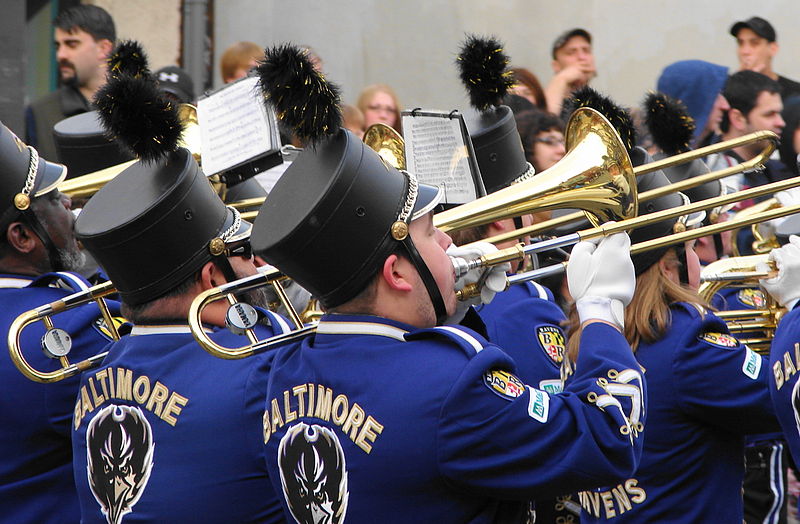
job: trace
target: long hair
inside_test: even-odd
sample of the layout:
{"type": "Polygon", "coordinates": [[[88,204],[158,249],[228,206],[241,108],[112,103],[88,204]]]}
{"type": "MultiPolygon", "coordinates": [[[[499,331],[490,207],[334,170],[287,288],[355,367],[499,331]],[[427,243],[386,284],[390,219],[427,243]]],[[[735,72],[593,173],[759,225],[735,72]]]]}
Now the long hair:
{"type": "Polygon", "coordinates": [[[516,83],[524,85],[530,89],[536,101],[535,106],[543,111],[547,111],[547,103],[542,85],[534,73],[525,68],[511,68],[516,83]]]}
{"type": "MultiPolygon", "coordinates": [[[[693,303],[705,307],[709,307],[695,290],[674,282],[665,274],[661,267],[662,260],[669,269],[678,269],[681,264],[674,248],[670,248],[662,257],[659,263],[654,264],[636,278],[636,289],[631,302],[625,309],[625,322],[624,335],[635,353],[641,342],[655,342],[665,335],[671,324],[670,305],[677,302],[693,303]]],[[[566,326],[569,337],[567,345],[568,355],[573,361],[577,360],[580,337],[580,323],[575,305],[571,304],[566,326]]]]}

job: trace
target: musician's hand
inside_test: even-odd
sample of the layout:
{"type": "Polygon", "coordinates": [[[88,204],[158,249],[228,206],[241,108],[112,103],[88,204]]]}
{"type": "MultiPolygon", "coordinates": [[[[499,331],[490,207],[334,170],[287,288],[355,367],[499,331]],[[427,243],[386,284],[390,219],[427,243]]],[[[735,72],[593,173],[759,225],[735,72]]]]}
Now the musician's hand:
{"type": "MultiPolygon", "coordinates": [[[[457,313],[449,319],[447,323],[458,323],[463,317],[470,305],[487,304],[492,301],[496,293],[504,290],[507,285],[506,272],[510,270],[510,263],[504,263],[487,268],[479,268],[471,270],[456,281],[455,287],[457,291],[462,289],[469,284],[477,283],[480,290],[480,295],[465,301],[459,301],[457,313]]],[[[497,248],[492,244],[484,242],[478,242],[463,246],[451,245],[447,250],[447,254],[452,257],[462,258],[468,261],[477,259],[484,255],[496,252],[497,248]]]]}
{"type": "MultiPolygon", "coordinates": [[[[773,249],[770,253],[769,260],[774,261],[779,273],[774,278],[764,279],[760,281],[763,288],[782,306],[791,310],[800,298],[800,237],[791,234],[789,243],[780,248],[773,249]]],[[[756,266],[758,271],[769,271],[769,266],[760,263],[756,266]]]]}
{"type": "Polygon", "coordinates": [[[614,324],[620,328],[624,327],[624,306],[630,303],[635,289],[635,272],[630,256],[630,239],[626,233],[618,233],[604,238],[596,245],[592,242],[580,242],[573,247],[567,269],[567,276],[570,293],[575,300],[579,318],[583,322],[593,319],[601,320],[614,324]]]}

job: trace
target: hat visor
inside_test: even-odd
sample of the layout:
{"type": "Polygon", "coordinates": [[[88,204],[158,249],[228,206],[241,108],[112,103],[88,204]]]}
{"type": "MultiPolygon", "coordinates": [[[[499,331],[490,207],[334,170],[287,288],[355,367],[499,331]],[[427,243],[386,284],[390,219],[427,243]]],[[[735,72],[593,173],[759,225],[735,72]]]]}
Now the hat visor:
{"type": "MultiPolygon", "coordinates": [[[[241,220],[239,227],[225,238],[225,243],[228,244],[236,242],[250,237],[252,229],[252,224],[245,220],[241,220]]],[[[220,234],[227,231],[234,223],[237,215],[232,208],[228,207],[226,218],[221,229],[220,234]]]]}
{"type": "MultiPolygon", "coordinates": [[[[678,221],[682,222],[687,228],[692,228],[701,224],[706,217],[706,213],[703,209],[689,214],[681,216],[678,221]]],[[[684,200],[682,205],[686,205],[691,204],[690,199],[683,192],[678,192],[678,195],[684,200]]]]}
{"type": "Polygon", "coordinates": [[[418,192],[417,197],[412,214],[411,221],[415,220],[432,211],[442,198],[442,191],[439,187],[420,183],[418,186],[418,192]]]}
{"type": "Polygon", "coordinates": [[[61,164],[50,162],[40,156],[33,192],[33,197],[38,197],[48,193],[56,189],[59,184],[64,181],[67,175],[67,167],[61,164]]]}

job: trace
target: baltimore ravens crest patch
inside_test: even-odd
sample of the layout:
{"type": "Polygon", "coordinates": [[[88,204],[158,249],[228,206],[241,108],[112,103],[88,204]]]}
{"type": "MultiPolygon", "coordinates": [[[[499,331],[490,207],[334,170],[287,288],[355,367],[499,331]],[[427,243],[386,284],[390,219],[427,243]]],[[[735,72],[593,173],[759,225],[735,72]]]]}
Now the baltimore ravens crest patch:
{"type": "Polygon", "coordinates": [[[701,335],[699,338],[711,344],[721,347],[730,348],[737,347],[739,344],[738,340],[734,337],[732,335],[720,333],[709,332],[701,335]]]}
{"type": "Polygon", "coordinates": [[[540,346],[548,357],[557,365],[563,361],[565,349],[565,338],[563,332],[559,327],[550,325],[544,325],[536,327],[536,336],[540,346]]]}
{"type": "Polygon", "coordinates": [[[757,309],[763,308],[766,304],[766,297],[762,291],[758,289],[748,288],[742,288],[737,294],[738,301],[745,305],[757,309]]]}
{"type": "Polygon", "coordinates": [[[484,381],[488,388],[498,395],[509,400],[519,397],[525,392],[525,385],[514,375],[508,372],[500,370],[492,370],[484,374],[484,381]]]}

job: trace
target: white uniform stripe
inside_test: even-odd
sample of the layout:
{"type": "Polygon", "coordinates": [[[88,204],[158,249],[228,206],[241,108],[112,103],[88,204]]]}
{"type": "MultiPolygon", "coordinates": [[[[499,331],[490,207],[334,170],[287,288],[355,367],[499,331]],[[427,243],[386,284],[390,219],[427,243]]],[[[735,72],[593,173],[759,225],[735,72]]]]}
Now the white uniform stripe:
{"type": "Polygon", "coordinates": [[[548,300],[548,296],[546,291],[544,287],[539,284],[535,282],[530,282],[537,291],[539,295],[539,298],[544,300],[548,300]]]}
{"type": "Polygon", "coordinates": [[[434,329],[441,330],[450,332],[458,336],[471,345],[475,349],[476,353],[481,351],[483,349],[483,345],[476,339],[471,335],[463,331],[452,326],[439,326],[434,329]]]}
{"type": "Polygon", "coordinates": [[[275,334],[280,334],[287,333],[292,331],[287,322],[279,315],[269,312],[270,320],[273,326],[277,325],[281,330],[281,332],[275,334]]]}
{"type": "Polygon", "coordinates": [[[404,334],[408,332],[396,327],[383,324],[363,322],[320,321],[315,332],[321,334],[359,334],[383,336],[397,340],[404,341],[404,334]]]}
{"type": "Polygon", "coordinates": [[[71,283],[82,291],[89,289],[89,287],[82,279],[78,278],[74,275],[64,272],[57,272],[57,274],[63,279],[71,283]]]}
{"type": "Polygon", "coordinates": [[[779,443],[772,445],[769,464],[770,488],[773,494],[773,503],[766,517],[764,522],[768,524],[777,524],[779,521],[780,513],[784,500],[783,472],[782,471],[782,453],[783,445],[779,443]]]}
{"type": "MultiPolygon", "coordinates": [[[[132,328],[130,336],[157,334],[191,334],[191,328],[187,325],[137,325],[132,328]]],[[[212,330],[204,328],[204,331],[208,333],[212,333],[212,330]]]]}
{"type": "Polygon", "coordinates": [[[31,279],[13,278],[9,278],[5,277],[0,279],[0,288],[21,288],[25,287],[33,281],[31,279]]]}

